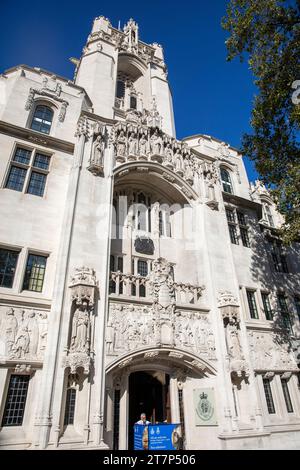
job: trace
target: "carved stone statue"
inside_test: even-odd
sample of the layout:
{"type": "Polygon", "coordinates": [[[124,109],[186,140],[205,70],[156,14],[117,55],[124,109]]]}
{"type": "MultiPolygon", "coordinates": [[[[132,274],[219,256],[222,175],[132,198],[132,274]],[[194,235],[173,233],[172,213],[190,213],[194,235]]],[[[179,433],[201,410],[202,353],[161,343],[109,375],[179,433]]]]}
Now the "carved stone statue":
{"type": "Polygon", "coordinates": [[[242,349],[241,348],[239,336],[239,332],[236,324],[234,321],[230,321],[226,329],[227,338],[228,352],[231,357],[235,359],[243,359],[242,349]]]}
{"type": "Polygon", "coordinates": [[[182,158],[181,153],[179,148],[177,148],[174,157],[175,167],[175,171],[178,173],[183,173],[182,164],[182,158]]]}
{"type": "Polygon", "coordinates": [[[162,151],[162,139],[157,129],[156,129],[150,139],[150,146],[152,155],[161,155],[162,151]]]}
{"type": "Polygon", "coordinates": [[[133,132],[132,131],[128,140],[128,151],[129,155],[137,155],[137,141],[136,134],[133,132]]]}
{"type": "Polygon", "coordinates": [[[193,180],[193,171],[190,163],[187,159],[185,162],[185,170],[184,175],[186,180],[190,182],[194,181],[193,180]]]}
{"type": "Polygon", "coordinates": [[[166,146],[165,151],[166,162],[170,164],[174,163],[173,162],[173,157],[174,153],[173,152],[172,146],[169,142],[166,146]]]}
{"type": "Polygon", "coordinates": [[[71,345],[70,350],[73,352],[89,352],[90,338],[90,324],[89,313],[87,303],[84,303],[78,307],[75,312],[73,317],[72,328],[71,345]]]}
{"type": "Polygon", "coordinates": [[[93,145],[93,147],[92,162],[97,165],[103,167],[104,158],[105,140],[103,136],[104,135],[99,134],[96,139],[93,145]]]}
{"type": "Polygon", "coordinates": [[[126,138],[125,134],[123,130],[121,130],[119,135],[117,139],[117,156],[125,157],[126,153],[126,138]]]}
{"type": "Polygon", "coordinates": [[[144,133],[143,133],[140,138],[139,143],[139,154],[142,156],[146,156],[148,152],[147,153],[148,147],[148,142],[146,137],[144,133]]]}

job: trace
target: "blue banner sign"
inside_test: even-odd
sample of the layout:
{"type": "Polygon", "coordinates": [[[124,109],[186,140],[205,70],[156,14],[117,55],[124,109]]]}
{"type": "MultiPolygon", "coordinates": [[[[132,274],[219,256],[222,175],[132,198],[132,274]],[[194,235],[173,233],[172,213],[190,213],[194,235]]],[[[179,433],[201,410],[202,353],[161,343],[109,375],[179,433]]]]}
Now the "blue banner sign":
{"type": "Polygon", "coordinates": [[[161,423],[163,424],[147,425],[142,425],[134,424],[134,450],[173,450],[182,449],[182,440],[180,432],[180,424],[169,424],[161,423]]]}

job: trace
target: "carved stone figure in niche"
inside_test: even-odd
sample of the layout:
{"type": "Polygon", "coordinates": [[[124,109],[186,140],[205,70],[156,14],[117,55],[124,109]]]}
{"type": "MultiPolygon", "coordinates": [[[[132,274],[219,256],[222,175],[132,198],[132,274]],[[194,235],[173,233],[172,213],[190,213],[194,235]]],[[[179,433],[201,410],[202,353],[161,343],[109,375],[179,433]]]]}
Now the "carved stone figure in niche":
{"type": "Polygon", "coordinates": [[[170,143],[168,143],[165,149],[165,153],[166,161],[167,163],[172,164],[173,162],[173,154],[174,156],[172,146],[170,143]]]}
{"type": "Polygon", "coordinates": [[[150,143],[151,153],[154,155],[161,155],[162,151],[162,139],[157,129],[156,129],[150,139],[150,143]]]}
{"type": "Polygon", "coordinates": [[[6,313],[6,326],[5,330],[6,336],[6,344],[7,354],[9,355],[12,351],[13,347],[15,343],[16,335],[17,335],[18,323],[14,313],[14,309],[10,308],[6,313]]]}
{"type": "Polygon", "coordinates": [[[227,338],[228,352],[231,357],[235,359],[243,359],[242,349],[241,348],[239,336],[239,332],[236,324],[237,323],[232,320],[230,320],[227,326],[226,330],[227,338]]]}
{"type": "Polygon", "coordinates": [[[129,155],[136,155],[137,153],[137,141],[136,134],[133,132],[132,132],[128,140],[128,149],[129,155]]]}
{"type": "Polygon", "coordinates": [[[93,149],[92,160],[93,163],[99,166],[103,166],[104,158],[105,140],[103,135],[99,134],[96,139],[93,145],[93,149]]]}
{"type": "Polygon", "coordinates": [[[146,156],[148,152],[146,151],[148,150],[147,147],[148,142],[146,137],[144,133],[143,133],[140,138],[139,143],[139,152],[141,156],[146,156]]]}
{"type": "Polygon", "coordinates": [[[119,135],[117,139],[117,155],[123,157],[125,157],[126,151],[126,139],[125,134],[123,130],[121,130],[119,135]]]}
{"type": "Polygon", "coordinates": [[[73,317],[72,328],[71,345],[70,350],[73,352],[89,352],[90,336],[90,321],[89,316],[88,305],[85,301],[83,304],[78,307],[75,312],[73,317]]]}
{"type": "Polygon", "coordinates": [[[185,171],[184,175],[186,180],[192,182],[193,180],[193,171],[190,163],[187,159],[185,162],[185,171]]]}
{"type": "Polygon", "coordinates": [[[178,173],[183,173],[182,168],[182,157],[180,152],[180,148],[177,148],[175,154],[174,158],[175,166],[175,171],[178,173]]]}

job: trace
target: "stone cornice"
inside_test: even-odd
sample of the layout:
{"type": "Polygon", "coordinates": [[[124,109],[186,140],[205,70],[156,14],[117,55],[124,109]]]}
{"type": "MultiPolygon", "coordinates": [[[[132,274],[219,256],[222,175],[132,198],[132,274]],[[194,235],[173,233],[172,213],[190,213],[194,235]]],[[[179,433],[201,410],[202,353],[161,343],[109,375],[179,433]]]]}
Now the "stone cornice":
{"type": "Polygon", "coordinates": [[[224,201],[238,206],[245,207],[255,210],[257,213],[260,220],[262,217],[262,205],[249,199],[246,199],[233,194],[225,193],[227,192],[222,192],[224,201]]]}
{"type": "MultiPolygon", "coordinates": [[[[213,141],[217,143],[222,143],[223,141],[215,137],[206,135],[204,134],[196,134],[182,138],[182,142],[187,141],[197,138],[202,138],[205,140],[209,141],[209,140],[213,141]]],[[[233,146],[229,145],[229,149],[236,151],[241,157],[242,155],[240,149],[237,148],[233,146]]]]}
{"type": "Polygon", "coordinates": [[[1,133],[17,138],[21,139],[26,140],[32,144],[35,144],[46,147],[52,150],[58,150],[62,151],[66,153],[73,154],[74,150],[74,143],[56,138],[48,135],[42,134],[38,132],[9,123],[4,121],[0,121],[0,133],[1,133]]]}

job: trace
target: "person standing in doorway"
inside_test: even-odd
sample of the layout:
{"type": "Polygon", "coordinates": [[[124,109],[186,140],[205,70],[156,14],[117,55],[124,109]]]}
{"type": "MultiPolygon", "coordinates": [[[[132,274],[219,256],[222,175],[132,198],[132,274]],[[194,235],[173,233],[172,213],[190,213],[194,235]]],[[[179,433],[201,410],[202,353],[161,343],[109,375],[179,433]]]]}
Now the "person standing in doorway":
{"type": "Polygon", "coordinates": [[[148,425],[152,424],[146,419],[146,414],[144,413],[143,412],[140,416],[140,420],[136,422],[136,424],[141,425],[148,425]]]}

